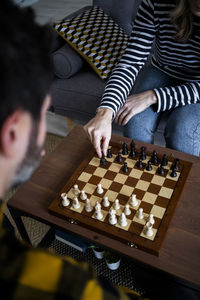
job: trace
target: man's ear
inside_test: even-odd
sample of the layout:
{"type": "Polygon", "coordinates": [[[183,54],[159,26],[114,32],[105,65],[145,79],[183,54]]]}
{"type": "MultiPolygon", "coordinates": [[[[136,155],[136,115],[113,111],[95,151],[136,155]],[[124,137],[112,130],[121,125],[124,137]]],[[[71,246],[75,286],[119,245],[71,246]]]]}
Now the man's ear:
{"type": "Polygon", "coordinates": [[[11,158],[17,154],[17,151],[24,152],[26,151],[26,147],[28,143],[28,141],[30,130],[30,118],[27,112],[26,112],[22,110],[17,110],[13,113],[5,120],[1,129],[0,136],[0,140],[1,150],[6,157],[11,158]],[[25,151],[23,148],[25,145],[25,151]]]}

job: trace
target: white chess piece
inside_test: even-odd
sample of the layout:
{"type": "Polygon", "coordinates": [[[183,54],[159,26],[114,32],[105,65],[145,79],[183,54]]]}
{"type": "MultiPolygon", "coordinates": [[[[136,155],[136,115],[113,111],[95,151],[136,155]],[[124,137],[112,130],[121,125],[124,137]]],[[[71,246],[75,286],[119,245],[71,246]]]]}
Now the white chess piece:
{"type": "Polygon", "coordinates": [[[151,237],[153,234],[152,226],[154,225],[149,222],[148,221],[144,227],[144,233],[147,237],[151,237]]]}
{"type": "Polygon", "coordinates": [[[114,209],[110,209],[109,214],[109,222],[111,225],[115,225],[117,223],[116,212],[114,209]]]}
{"type": "Polygon", "coordinates": [[[150,213],[147,219],[147,221],[151,223],[152,224],[156,223],[155,222],[154,217],[152,213],[150,213]]]}
{"type": "Polygon", "coordinates": [[[81,190],[80,195],[81,200],[86,200],[87,198],[87,196],[84,190],[81,190]]]}
{"type": "Polygon", "coordinates": [[[131,214],[131,210],[130,209],[129,204],[126,204],[124,210],[125,215],[127,216],[131,214]]]}
{"type": "Polygon", "coordinates": [[[101,220],[102,220],[103,216],[103,214],[101,210],[101,205],[98,201],[95,205],[95,213],[96,219],[101,220]]]}
{"type": "Polygon", "coordinates": [[[97,192],[98,194],[102,194],[103,193],[103,189],[100,183],[99,185],[98,183],[97,188],[97,192]]]}
{"type": "Polygon", "coordinates": [[[144,218],[143,209],[144,208],[139,208],[138,213],[137,211],[137,215],[139,219],[143,219],[144,218]]]}
{"type": "Polygon", "coordinates": [[[77,196],[80,194],[80,191],[77,184],[76,183],[73,187],[73,193],[76,197],[77,196]]]}
{"type": "Polygon", "coordinates": [[[123,211],[119,218],[119,222],[120,226],[124,227],[127,226],[127,220],[124,212],[123,211]]]}
{"type": "Polygon", "coordinates": [[[132,207],[136,207],[138,204],[138,200],[137,202],[136,196],[137,195],[133,194],[131,196],[130,204],[132,207]]]}
{"type": "Polygon", "coordinates": [[[93,209],[91,205],[90,201],[87,197],[85,205],[85,209],[87,212],[91,212],[93,209]]]}
{"type": "Polygon", "coordinates": [[[74,196],[72,205],[74,209],[78,209],[80,206],[80,205],[79,201],[77,197],[75,197],[74,196]]]}
{"type": "Polygon", "coordinates": [[[114,204],[114,208],[115,210],[119,210],[120,208],[119,200],[117,199],[115,199],[114,204]]]}
{"type": "Polygon", "coordinates": [[[63,207],[67,207],[70,203],[70,202],[67,198],[67,194],[66,193],[62,193],[61,195],[62,201],[61,202],[63,207]]]}
{"type": "Polygon", "coordinates": [[[103,205],[104,207],[108,207],[110,204],[110,203],[107,196],[105,196],[103,200],[103,205]]]}

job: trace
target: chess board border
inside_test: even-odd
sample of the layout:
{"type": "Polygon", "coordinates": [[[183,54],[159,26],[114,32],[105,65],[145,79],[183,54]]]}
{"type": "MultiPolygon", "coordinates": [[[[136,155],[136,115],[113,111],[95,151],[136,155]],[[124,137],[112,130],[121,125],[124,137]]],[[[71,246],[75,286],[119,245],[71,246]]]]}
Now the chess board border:
{"type": "MultiPolygon", "coordinates": [[[[158,256],[163,242],[165,238],[170,223],[175,211],[177,205],[180,199],[181,194],[184,188],[185,183],[191,169],[193,163],[180,159],[181,173],[177,182],[170,201],[169,202],[164,218],[162,219],[159,231],[153,241],[129,232],[122,229],[87,216],[66,208],[63,209],[61,202],[61,194],[68,191],[72,188],[75,183],[77,179],[84,170],[92,158],[96,154],[93,148],[84,159],[75,171],[71,177],[66,183],[57,196],[51,203],[48,208],[49,212],[57,216],[62,218],[71,223],[78,224],[96,232],[103,234],[109,237],[125,243],[130,246],[147,252],[154,255],[158,256]]],[[[110,146],[119,149],[119,152],[122,148],[123,140],[119,142],[115,142],[111,141],[110,146]]],[[[169,155],[167,160],[173,162],[175,157],[169,155]]],[[[136,153],[140,153],[140,147],[138,148],[136,143],[136,153]]],[[[153,151],[149,152],[147,148],[147,155],[151,156],[153,151]]],[[[158,159],[161,160],[161,156],[158,152],[158,159]]]]}

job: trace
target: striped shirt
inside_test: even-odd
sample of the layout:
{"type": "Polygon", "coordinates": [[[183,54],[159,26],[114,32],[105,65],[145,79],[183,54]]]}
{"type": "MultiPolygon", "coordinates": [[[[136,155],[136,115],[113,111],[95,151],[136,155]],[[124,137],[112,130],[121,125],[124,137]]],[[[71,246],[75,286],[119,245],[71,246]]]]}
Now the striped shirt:
{"type": "Polygon", "coordinates": [[[169,0],[161,1],[143,0],[140,6],[136,17],[131,35],[125,52],[118,64],[114,69],[106,85],[100,106],[102,108],[110,108],[113,112],[115,117],[116,113],[123,105],[128,97],[137,77],[138,73],[144,65],[150,53],[154,41],[155,39],[155,50],[151,60],[153,65],[169,75],[181,81],[180,85],[176,86],[167,86],[163,88],[158,88],[154,89],[158,99],[157,112],[169,110],[177,107],[200,102],[200,51],[199,47],[200,43],[200,17],[193,16],[193,34],[186,43],[175,41],[174,36],[176,32],[170,18],[170,12],[175,6],[175,1],[169,0]]]}
{"type": "Polygon", "coordinates": [[[117,299],[126,300],[130,299],[145,300],[139,294],[131,290],[120,287],[120,288],[112,286],[109,282],[104,279],[97,277],[92,267],[85,263],[80,263],[68,257],[62,258],[47,251],[39,249],[32,248],[24,243],[19,242],[12,233],[4,229],[2,225],[3,215],[3,205],[0,200],[0,275],[1,299],[35,299],[39,300],[72,299],[89,300],[93,299],[98,300],[112,300],[117,299]]]}

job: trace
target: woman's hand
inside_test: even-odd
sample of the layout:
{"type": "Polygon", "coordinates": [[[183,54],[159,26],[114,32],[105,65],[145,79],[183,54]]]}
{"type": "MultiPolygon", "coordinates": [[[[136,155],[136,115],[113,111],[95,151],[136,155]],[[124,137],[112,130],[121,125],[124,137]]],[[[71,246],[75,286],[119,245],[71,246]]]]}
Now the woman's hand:
{"type": "Polygon", "coordinates": [[[135,115],[145,110],[145,109],[149,107],[153,104],[157,103],[157,97],[154,91],[152,90],[150,90],[137,94],[129,96],[126,102],[123,107],[119,110],[114,121],[120,125],[126,125],[131,118],[135,115]]]}
{"type": "Polygon", "coordinates": [[[99,158],[102,156],[102,150],[105,156],[106,155],[111,136],[112,120],[113,113],[112,110],[105,108],[99,108],[95,117],[88,122],[84,127],[84,129],[88,135],[96,151],[99,158]]]}

